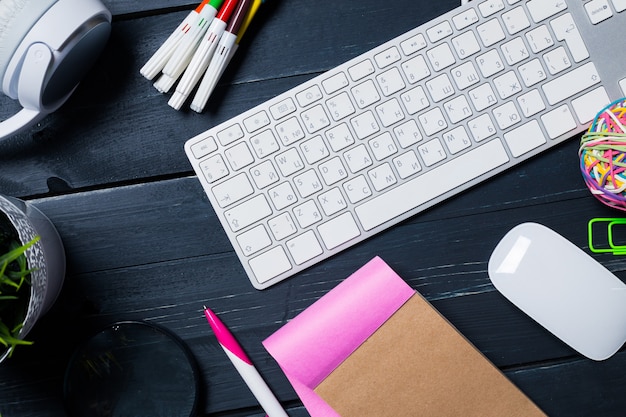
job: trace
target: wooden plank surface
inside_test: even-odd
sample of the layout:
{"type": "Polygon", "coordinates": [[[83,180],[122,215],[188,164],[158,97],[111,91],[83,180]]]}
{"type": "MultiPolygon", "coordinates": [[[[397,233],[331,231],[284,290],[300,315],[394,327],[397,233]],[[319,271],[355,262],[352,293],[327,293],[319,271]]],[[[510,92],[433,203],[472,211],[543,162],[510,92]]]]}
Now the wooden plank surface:
{"type": "MultiPolygon", "coordinates": [[[[487,259],[500,238],[512,227],[524,221],[537,221],[554,229],[587,250],[587,221],[594,217],[615,217],[619,215],[598,203],[586,189],[579,174],[576,138],[515,168],[263,292],[252,288],[181,148],[186,139],[456,6],[456,1],[344,1],[325,6],[305,0],[268,1],[204,114],[171,110],[166,96],[159,94],[138,70],[195,2],[161,0],[149,2],[105,0],[114,14],[113,34],[102,57],[67,104],[36,127],[0,145],[5,160],[0,165],[0,193],[28,199],[50,217],[59,230],[67,251],[68,271],[61,298],[31,333],[36,345],[16,351],[15,357],[0,366],[0,414],[4,417],[63,416],[62,392],[64,369],[77,346],[101,327],[119,320],[144,320],[165,326],[186,341],[200,367],[203,383],[200,416],[264,416],[262,411],[216,343],[200,310],[204,303],[212,307],[234,333],[292,417],[309,416],[281,371],[260,342],[373,257],[380,255],[550,416],[621,416],[626,408],[626,355],[623,351],[601,364],[580,357],[496,293],[487,276],[487,259]]],[[[621,279],[626,278],[626,257],[594,256],[621,279]]],[[[8,114],[17,107],[11,100],[1,98],[0,115],[8,114]]]]}

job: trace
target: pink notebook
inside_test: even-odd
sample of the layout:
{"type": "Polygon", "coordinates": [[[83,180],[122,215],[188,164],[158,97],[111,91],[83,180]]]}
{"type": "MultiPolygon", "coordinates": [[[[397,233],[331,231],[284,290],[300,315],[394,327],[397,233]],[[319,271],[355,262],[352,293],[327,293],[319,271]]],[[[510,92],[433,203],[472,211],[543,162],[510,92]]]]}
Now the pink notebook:
{"type": "Polygon", "coordinates": [[[488,416],[545,416],[542,412],[423,298],[411,288],[381,259],[376,257],[264,341],[264,346],[280,365],[312,417],[417,416],[473,415],[488,416]]]}

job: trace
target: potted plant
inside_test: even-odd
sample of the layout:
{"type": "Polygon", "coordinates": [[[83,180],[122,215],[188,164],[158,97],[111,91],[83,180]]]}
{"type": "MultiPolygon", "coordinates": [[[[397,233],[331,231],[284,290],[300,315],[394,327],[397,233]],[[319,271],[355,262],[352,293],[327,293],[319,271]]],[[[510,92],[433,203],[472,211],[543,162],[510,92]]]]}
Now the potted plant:
{"type": "Polygon", "coordinates": [[[31,342],[18,338],[24,323],[30,298],[30,271],[27,266],[27,261],[24,252],[39,240],[38,236],[28,243],[21,245],[11,230],[0,229],[0,276],[0,344],[4,350],[8,350],[8,357],[18,345],[31,344],[31,342]]]}
{"type": "Polygon", "coordinates": [[[50,309],[60,292],[65,274],[65,256],[61,240],[53,224],[45,215],[31,204],[17,199],[0,195],[0,363],[9,357],[17,345],[31,343],[24,340],[39,318],[50,309]]]}

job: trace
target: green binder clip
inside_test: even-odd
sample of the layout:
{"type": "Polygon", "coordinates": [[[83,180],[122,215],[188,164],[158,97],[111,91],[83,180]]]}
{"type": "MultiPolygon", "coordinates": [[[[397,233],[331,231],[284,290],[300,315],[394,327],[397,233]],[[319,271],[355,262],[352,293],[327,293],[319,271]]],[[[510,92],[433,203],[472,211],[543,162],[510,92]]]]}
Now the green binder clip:
{"type": "Polygon", "coordinates": [[[611,253],[614,255],[626,255],[626,245],[620,245],[615,243],[614,235],[615,237],[614,228],[618,225],[626,225],[626,218],[594,218],[589,221],[588,226],[588,239],[590,252],[599,253],[611,253]],[[598,233],[598,229],[594,225],[606,223],[606,229],[603,237],[606,244],[599,247],[596,243],[601,240],[597,237],[598,233]],[[596,244],[594,247],[594,241],[596,244]]]}

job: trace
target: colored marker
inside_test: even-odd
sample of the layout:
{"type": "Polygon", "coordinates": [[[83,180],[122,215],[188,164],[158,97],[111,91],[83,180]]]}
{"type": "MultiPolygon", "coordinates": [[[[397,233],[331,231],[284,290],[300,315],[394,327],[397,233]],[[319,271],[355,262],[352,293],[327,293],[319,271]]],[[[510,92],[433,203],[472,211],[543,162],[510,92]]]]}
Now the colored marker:
{"type": "Polygon", "coordinates": [[[227,27],[227,22],[230,18],[237,5],[237,0],[226,0],[211,23],[185,71],[174,93],[168,102],[169,105],[177,110],[179,110],[205,71],[218,44],[218,41],[227,27]]]}
{"type": "Polygon", "coordinates": [[[216,14],[223,0],[210,0],[202,9],[196,21],[186,33],[176,49],[174,53],[163,69],[163,73],[154,85],[157,90],[163,93],[168,92],[185,69],[191,60],[199,42],[202,38],[216,14]]]}
{"type": "Polygon", "coordinates": [[[195,22],[202,8],[207,4],[209,0],[204,0],[196,9],[190,12],[187,16],[172,33],[140,70],[140,73],[147,79],[152,80],[165,66],[177,47],[181,40],[195,22]]]}
{"type": "Polygon", "coordinates": [[[202,112],[216,85],[235,52],[240,38],[239,33],[244,31],[261,4],[262,0],[241,0],[235,12],[231,21],[219,41],[216,52],[212,59],[195,96],[191,104],[191,109],[197,112],[202,112]]]}
{"type": "Polygon", "coordinates": [[[284,410],[241,347],[226,326],[221,321],[213,311],[204,306],[204,313],[218,341],[229,358],[255,397],[269,417],[289,417],[284,410]]]}

